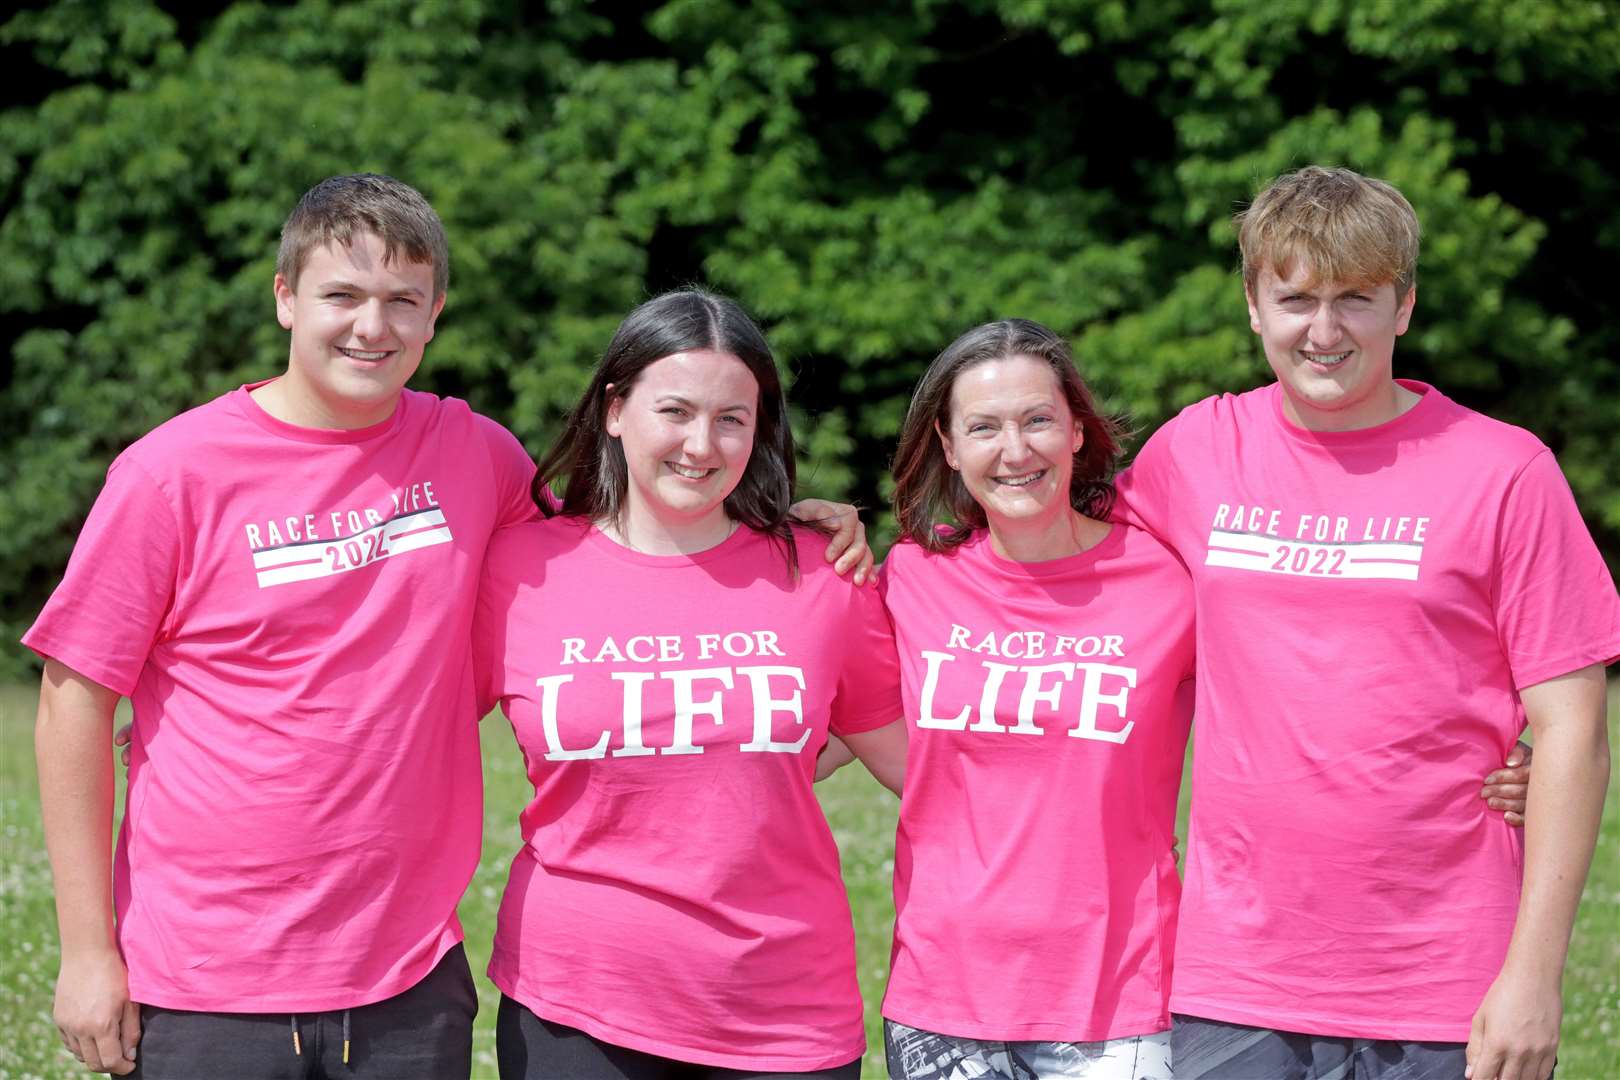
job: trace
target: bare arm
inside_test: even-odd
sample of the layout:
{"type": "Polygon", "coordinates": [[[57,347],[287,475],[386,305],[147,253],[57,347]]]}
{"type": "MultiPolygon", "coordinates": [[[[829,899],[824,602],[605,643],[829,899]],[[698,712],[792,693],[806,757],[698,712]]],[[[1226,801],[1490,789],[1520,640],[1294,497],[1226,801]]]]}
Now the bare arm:
{"type": "Polygon", "coordinates": [[[901,794],[905,773],[908,740],[906,724],[903,720],[896,720],[888,724],[870,731],[842,736],[849,749],[881,784],[897,796],[901,794]]]}
{"type": "Polygon", "coordinates": [[[92,1070],[124,1075],[132,1070],[139,1035],[139,1007],[129,1001],[126,970],[114,938],[111,872],[111,841],[115,783],[110,741],[117,693],[50,659],[43,676],[36,730],[36,751],[44,828],[53,876],[62,955],[53,1016],[66,1047],[92,1070]]]}
{"type": "Polygon", "coordinates": [[[1596,842],[1609,769],[1603,665],[1594,665],[1522,690],[1521,695],[1535,740],[1535,766],[1529,781],[1524,879],[1515,927],[1503,967],[1475,1015],[1467,1048],[1468,1076],[1483,1080],[1546,1080],[1552,1069],[1561,1023],[1561,982],[1573,924],[1596,842]]]}

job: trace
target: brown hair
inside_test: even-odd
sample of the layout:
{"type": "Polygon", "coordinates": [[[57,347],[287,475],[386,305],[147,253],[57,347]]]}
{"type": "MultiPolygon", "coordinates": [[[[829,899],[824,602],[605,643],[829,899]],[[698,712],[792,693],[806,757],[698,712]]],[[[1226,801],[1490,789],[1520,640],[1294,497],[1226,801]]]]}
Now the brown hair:
{"type": "Polygon", "coordinates": [[[401,254],[409,261],[432,265],[434,300],[446,294],[449,266],[448,240],[438,215],[419,192],[401,181],[385,175],[364,173],[332,177],[312,187],[301,197],[283,226],[275,271],[294,289],[307,256],[315,249],[335,243],[348,246],[357,234],[370,231],[383,241],[386,262],[401,254]]]}
{"type": "Polygon", "coordinates": [[[903,422],[893,466],[896,514],[902,535],[933,552],[957,546],[988,523],[984,511],[945,459],[939,431],[948,428],[955,381],[963,371],[983,363],[1024,355],[1051,367],[1084,441],[1074,456],[1069,499],[1075,510],[1095,518],[1106,518],[1116,497],[1111,478],[1119,460],[1125,431],[1117,421],[1100,413],[1089,390],[1075,366],[1067,340],[1039,323],[1023,319],[1009,319],[977,326],[963,334],[937,356],[920,379],[903,422]]]}
{"type": "Polygon", "coordinates": [[[1280,278],[1290,276],[1297,260],[1310,268],[1313,282],[1334,281],[1357,285],[1394,284],[1397,299],[1403,299],[1414,285],[1421,230],[1413,207],[1394,186],[1347,169],[1309,166],[1276,178],[1245,211],[1236,214],[1245,288],[1253,295],[1262,269],[1269,266],[1280,278]]]}
{"type": "Polygon", "coordinates": [[[588,386],[566,420],[562,432],[540,462],[531,493],[546,517],[564,515],[621,524],[630,476],[621,443],[605,429],[609,403],[630,393],[641,371],[662,359],[681,352],[708,349],[736,356],[755,378],[759,388],[759,406],[750,460],[735,489],[723,500],[726,516],[777,541],[792,572],[799,568],[791,525],[798,524],[826,534],[826,526],[790,517],[795,483],[795,453],[786,400],[774,356],[761,330],[735,301],[698,289],[683,289],[663,294],[638,306],[621,323],[596,366],[588,386]],[[551,496],[555,481],[567,480],[560,502],[551,496]]]}

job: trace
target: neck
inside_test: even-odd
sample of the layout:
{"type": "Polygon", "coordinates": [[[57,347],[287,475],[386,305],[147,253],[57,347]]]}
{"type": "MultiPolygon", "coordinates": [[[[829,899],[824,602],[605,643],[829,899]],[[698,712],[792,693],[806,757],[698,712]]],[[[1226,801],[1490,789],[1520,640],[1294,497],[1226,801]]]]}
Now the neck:
{"type": "Polygon", "coordinates": [[[267,414],[279,421],[299,427],[322,430],[359,430],[382,422],[392,415],[398,404],[397,396],[379,405],[352,410],[333,410],[315,396],[302,393],[283,375],[250,391],[250,397],[267,414]]]}
{"type": "Polygon", "coordinates": [[[1407,412],[1421,400],[1421,396],[1391,380],[1386,387],[1368,399],[1350,408],[1339,410],[1319,410],[1300,403],[1285,391],[1283,397],[1284,413],[1291,422],[1306,430],[1322,432],[1354,431],[1375,427],[1393,420],[1407,412]]]}
{"type": "Polygon", "coordinates": [[[672,555],[695,554],[714,548],[730,537],[738,525],[719,508],[699,519],[666,521],[648,514],[638,513],[634,506],[626,508],[619,522],[599,521],[596,526],[613,541],[632,550],[652,555],[672,555]]]}
{"type": "Polygon", "coordinates": [[[992,520],[989,525],[992,548],[996,554],[1013,561],[1031,563],[1048,561],[1078,554],[1093,547],[1109,534],[1111,526],[1068,509],[1065,513],[1047,521],[1018,523],[992,520]]]}

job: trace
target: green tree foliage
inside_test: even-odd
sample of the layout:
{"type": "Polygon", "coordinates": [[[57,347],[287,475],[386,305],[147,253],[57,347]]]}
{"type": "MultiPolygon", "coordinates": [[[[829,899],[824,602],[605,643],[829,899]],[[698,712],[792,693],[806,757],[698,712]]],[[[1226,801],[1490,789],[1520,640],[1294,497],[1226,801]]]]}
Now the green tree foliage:
{"type": "Polygon", "coordinates": [[[737,295],[767,322],[791,375],[812,490],[882,505],[885,465],[912,383],[929,357],[965,327],[1005,314],[1031,316],[1074,336],[1086,373],[1143,434],[1198,397],[1261,383],[1266,367],[1246,323],[1229,215],[1274,174],[1308,162],[1342,163],[1396,182],[1416,205],[1427,229],[1416,319],[1397,363],[1470,404],[1535,430],[1555,448],[1612,563],[1620,556],[1620,321],[1610,285],[1619,266],[1620,20],[1603,0],[929,0],[877,4],[830,0],[675,0],[662,4],[465,0],[239,3],[206,18],[173,16],[147,0],[67,0],[15,13],[0,28],[0,54],[33,95],[0,112],[0,321],[11,346],[0,374],[0,630],[14,641],[54,583],[112,456],[168,415],[279,368],[287,348],[270,300],[276,230],[299,193],[329,173],[385,170],[420,186],[445,217],[455,252],[449,305],[417,386],[466,397],[541,450],[620,315],[651,292],[697,280],[737,295]]]}

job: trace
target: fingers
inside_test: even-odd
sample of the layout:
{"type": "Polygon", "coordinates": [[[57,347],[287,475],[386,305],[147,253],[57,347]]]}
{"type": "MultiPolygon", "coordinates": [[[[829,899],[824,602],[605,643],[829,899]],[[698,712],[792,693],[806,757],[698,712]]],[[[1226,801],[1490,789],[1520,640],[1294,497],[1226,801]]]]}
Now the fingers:
{"type": "Polygon", "coordinates": [[[126,1061],[132,1063],[137,1059],[138,1047],[142,1034],[139,1004],[128,1000],[124,1006],[120,1024],[119,1039],[126,1061]]]}
{"type": "Polygon", "coordinates": [[[827,550],[826,556],[830,561],[836,557],[833,568],[841,576],[848,575],[853,571],[852,582],[857,585],[863,584],[871,578],[874,561],[873,553],[867,543],[865,526],[854,512],[838,516],[839,528],[827,550]]]}
{"type": "Polygon", "coordinates": [[[1529,765],[1533,755],[1533,748],[1521,740],[1516,742],[1514,747],[1510,750],[1504,763],[1509,766],[1529,765]]]}

